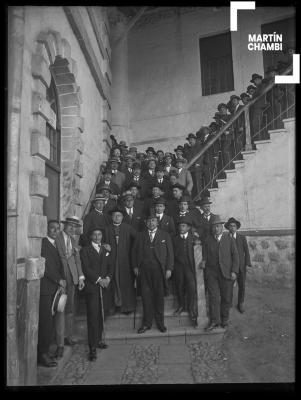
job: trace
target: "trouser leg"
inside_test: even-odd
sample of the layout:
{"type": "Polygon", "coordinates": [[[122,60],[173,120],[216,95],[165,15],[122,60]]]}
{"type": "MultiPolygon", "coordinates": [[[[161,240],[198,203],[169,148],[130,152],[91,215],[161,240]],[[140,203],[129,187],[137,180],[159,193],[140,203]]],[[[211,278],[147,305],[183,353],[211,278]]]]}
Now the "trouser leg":
{"type": "Polygon", "coordinates": [[[96,348],[100,339],[101,335],[102,322],[100,302],[100,297],[99,293],[90,293],[86,295],[87,317],[88,342],[90,350],[96,348]]]}
{"type": "Polygon", "coordinates": [[[174,270],[174,276],[175,282],[176,294],[178,305],[178,307],[180,307],[184,308],[185,304],[184,297],[184,275],[183,266],[179,265],[177,265],[174,270]]]}
{"type": "Polygon", "coordinates": [[[233,291],[233,281],[229,279],[225,279],[222,275],[221,272],[219,277],[220,295],[221,299],[220,306],[220,315],[222,323],[227,322],[229,318],[230,308],[232,307],[233,291]]]}
{"type": "Polygon", "coordinates": [[[151,327],[154,315],[153,297],[151,276],[151,272],[149,267],[144,267],[141,271],[141,293],[143,309],[143,325],[146,326],[151,327]]]}
{"type": "Polygon", "coordinates": [[[38,338],[38,356],[48,352],[52,337],[54,328],[53,318],[51,313],[52,299],[53,295],[40,295],[39,314],[38,338]]]}
{"type": "Polygon", "coordinates": [[[162,277],[162,272],[161,267],[158,263],[158,265],[154,266],[152,272],[152,285],[153,291],[154,311],[154,315],[157,326],[159,328],[164,326],[164,283],[162,277]]]}
{"type": "Polygon", "coordinates": [[[64,346],[65,328],[65,313],[63,312],[57,312],[55,315],[54,319],[55,327],[55,334],[56,342],[57,346],[64,346]]]}
{"type": "Polygon", "coordinates": [[[185,270],[185,286],[187,297],[188,310],[190,318],[193,319],[197,318],[198,314],[197,307],[197,295],[196,280],[194,275],[191,269],[188,265],[185,270]]]}
{"type": "Polygon", "coordinates": [[[245,285],[246,275],[243,270],[238,273],[237,279],[238,291],[238,304],[242,304],[244,302],[245,294],[245,285]]]}
{"type": "Polygon", "coordinates": [[[210,322],[213,324],[220,324],[220,288],[218,279],[217,275],[211,272],[206,274],[206,284],[208,292],[209,306],[209,314],[210,322]]]}
{"type": "Polygon", "coordinates": [[[71,337],[73,333],[74,312],[74,305],[75,285],[73,284],[67,284],[67,300],[65,308],[65,337],[71,337]]]}

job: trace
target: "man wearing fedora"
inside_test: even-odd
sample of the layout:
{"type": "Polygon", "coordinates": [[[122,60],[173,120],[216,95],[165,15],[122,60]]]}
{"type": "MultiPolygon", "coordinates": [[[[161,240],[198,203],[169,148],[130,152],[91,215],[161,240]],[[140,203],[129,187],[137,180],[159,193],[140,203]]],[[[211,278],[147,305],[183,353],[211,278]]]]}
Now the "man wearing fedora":
{"type": "Polygon", "coordinates": [[[178,177],[178,173],[176,169],[172,171],[171,171],[168,176],[169,180],[168,190],[167,191],[164,196],[165,196],[166,200],[170,201],[171,200],[173,199],[173,189],[174,187],[177,183],[178,177]]]}
{"type": "Polygon", "coordinates": [[[120,166],[120,162],[117,157],[113,157],[108,160],[111,169],[112,175],[111,181],[115,183],[118,187],[121,192],[126,178],[124,173],[118,170],[118,169],[120,166]]]}
{"type": "Polygon", "coordinates": [[[131,181],[126,189],[126,191],[130,191],[133,197],[135,206],[141,209],[143,209],[143,202],[141,199],[140,190],[141,192],[141,186],[134,181],[131,181]]]}
{"type": "Polygon", "coordinates": [[[131,191],[127,190],[122,195],[122,203],[121,207],[123,208],[124,212],[124,217],[123,222],[131,226],[135,229],[136,232],[140,232],[143,228],[144,226],[143,211],[143,205],[141,204],[139,205],[135,204],[133,195],[132,195],[131,191]]]}
{"type": "Polygon", "coordinates": [[[66,287],[67,301],[64,313],[57,313],[56,320],[56,327],[58,351],[59,355],[62,355],[64,344],[69,345],[73,345],[77,342],[72,338],[73,330],[74,304],[75,288],[78,286],[79,291],[83,289],[85,285],[84,280],[86,280],[82,271],[80,257],[78,248],[73,237],[75,233],[75,229],[81,227],[80,219],[76,216],[71,216],[62,221],[64,225],[63,231],[59,232],[56,238],[56,244],[62,264],[63,264],[64,272],[66,279],[66,287]]]}
{"type": "Polygon", "coordinates": [[[109,213],[109,211],[115,207],[117,203],[116,199],[112,198],[111,197],[112,192],[110,187],[106,185],[104,185],[100,187],[99,188],[100,193],[99,194],[105,198],[103,210],[102,211],[107,214],[109,213]]]}
{"type": "Polygon", "coordinates": [[[176,158],[180,158],[183,157],[184,151],[184,147],[180,145],[178,145],[174,150],[174,151],[176,154],[176,158]]]}
{"type": "MultiPolygon", "coordinates": [[[[282,118],[280,117],[281,107],[281,103],[284,93],[282,85],[275,85],[266,94],[266,102],[268,105],[266,109],[264,110],[264,114],[266,118],[267,126],[268,129],[279,129],[283,127],[282,118]]],[[[270,66],[265,70],[266,75],[266,79],[267,85],[274,83],[275,79],[275,75],[277,74],[277,68],[274,66],[270,66]]]]}
{"type": "Polygon", "coordinates": [[[122,169],[121,167],[121,172],[123,172],[125,176],[124,188],[128,186],[128,184],[132,181],[133,171],[133,164],[135,160],[134,156],[130,154],[128,154],[124,157],[125,163],[125,165],[122,169]]]}
{"type": "Polygon", "coordinates": [[[174,235],[175,233],[175,227],[174,223],[173,218],[165,214],[166,203],[166,199],[163,197],[158,197],[154,202],[154,210],[156,214],[158,221],[158,228],[170,234],[170,235],[174,235]]]}
{"type": "MultiPolygon", "coordinates": [[[[222,166],[226,169],[230,169],[231,167],[230,165],[232,160],[234,156],[234,131],[233,126],[231,126],[222,134],[220,143],[221,145],[221,149],[223,165],[222,166]]],[[[231,118],[231,115],[227,113],[227,109],[228,109],[227,105],[225,103],[221,103],[218,105],[218,109],[220,116],[221,127],[227,124],[231,118]]]]}
{"type": "Polygon", "coordinates": [[[143,307],[143,319],[142,324],[138,331],[141,334],[151,328],[154,317],[159,331],[165,333],[167,330],[164,324],[164,295],[166,295],[168,290],[168,280],[171,276],[174,264],[174,256],[171,238],[169,234],[158,228],[158,218],[152,210],[145,220],[147,229],[141,232],[137,237],[134,248],[135,250],[133,256],[136,276],[140,275],[142,303],[143,307]]]}
{"type": "Polygon", "coordinates": [[[90,229],[89,234],[90,244],[80,249],[80,254],[82,266],[86,279],[84,291],[87,309],[87,323],[89,351],[89,360],[93,361],[97,359],[96,348],[98,347],[102,349],[108,348],[107,346],[102,340],[103,324],[104,316],[102,313],[104,306],[101,301],[105,302],[106,300],[107,289],[113,277],[113,266],[110,254],[102,243],[103,235],[103,228],[95,226],[90,229]],[[102,291],[102,296],[100,295],[100,291],[102,291]]]}
{"type": "Polygon", "coordinates": [[[149,159],[148,157],[147,164],[148,166],[143,175],[144,180],[145,179],[147,186],[147,193],[149,196],[150,192],[149,192],[156,175],[156,161],[155,157],[150,157],[149,159]]]}
{"type": "Polygon", "coordinates": [[[164,158],[164,175],[168,177],[171,172],[177,172],[177,170],[172,164],[173,160],[173,156],[172,153],[168,152],[166,152],[164,158]]]}
{"type": "Polygon", "coordinates": [[[112,283],[109,290],[110,294],[109,307],[109,313],[113,313],[118,310],[123,313],[129,313],[133,311],[135,307],[135,303],[134,274],[131,256],[132,247],[136,236],[136,232],[134,228],[128,224],[124,222],[124,219],[126,211],[122,208],[117,206],[109,212],[113,221],[105,228],[105,240],[111,247],[112,262],[114,267],[114,271],[112,283]]]}
{"type": "Polygon", "coordinates": [[[173,238],[174,258],[174,264],[173,277],[174,277],[178,307],[174,314],[175,316],[179,316],[185,309],[185,296],[187,299],[187,308],[191,321],[196,328],[198,315],[197,304],[197,290],[196,273],[194,257],[194,238],[191,229],[191,219],[184,216],[179,219],[177,228],[178,232],[173,238]]]}
{"type": "Polygon", "coordinates": [[[256,86],[252,85],[250,85],[248,86],[246,91],[249,96],[251,99],[252,100],[254,95],[256,92],[256,86]]]}
{"type": "Polygon", "coordinates": [[[178,174],[179,174],[178,181],[180,185],[184,186],[190,196],[193,188],[193,182],[191,174],[189,170],[185,167],[184,168],[184,164],[186,164],[187,160],[182,157],[178,157],[175,161],[178,174]]]}
{"type": "Polygon", "coordinates": [[[228,231],[229,229],[229,234],[235,241],[239,256],[239,271],[237,275],[238,293],[238,301],[237,308],[242,314],[244,311],[245,285],[247,270],[248,267],[251,267],[251,263],[248,245],[246,238],[242,235],[237,232],[241,225],[236,219],[232,217],[226,222],[225,227],[228,231]]]}
{"type": "Polygon", "coordinates": [[[178,200],[178,211],[175,215],[174,218],[174,222],[177,227],[178,227],[179,221],[180,220],[184,217],[188,220],[189,220],[192,227],[193,232],[198,231],[199,227],[199,222],[194,218],[195,214],[194,213],[191,209],[192,207],[191,200],[190,196],[184,195],[178,200]]]}
{"type": "Polygon", "coordinates": [[[154,210],[155,201],[159,198],[163,196],[164,193],[161,185],[155,181],[154,182],[150,189],[151,191],[151,197],[145,199],[144,204],[144,214],[147,215],[150,211],[150,209],[154,210]]]}
{"type": "Polygon", "coordinates": [[[104,172],[103,175],[103,177],[99,182],[96,187],[96,193],[100,193],[103,186],[105,186],[109,187],[111,191],[110,193],[116,196],[120,195],[120,190],[117,184],[112,181],[112,170],[107,168],[104,172]]]}
{"type": "Polygon", "coordinates": [[[164,166],[164,154],[163,150],[158,150],[157,153],[157,166],[164,166]]]}
{"type": "Polygon", "coordinates": [[[89,241],[89,233],[93,227],[97,226],[103,229],[110,223],[110,219],[108,214],[104,212],[104,208],[106,200],[106,197],[100,194],[96,194],[93,200],[92,199],[93,209],[84,217],[83,226],[83,232],[80,238],[79,243],[80,246],[84,246],[88,245],[89,241]]]}
{"type": "Polygon", "coordinates": [[[52,359],[49,353],[49,349],[54,332],[54,318],[52,314],[52,306],[54,297],[56,292],[59,287],[64,288],[66,287],[66,283],[63,266],[56,246],[55,240],[60,229],[60,225],[58,221],[49,219],[47,227],[47,236],[42,240],[41,253],[41,257],[45,258],[45,268],[44,275],[40,283],[39,321],[38,336],[37,358],[38,364],[48,367],[53,367],[57,365],[56,361],[52,359]]]}
{"type": "Polygon", "coordinates": [[[140,196],[141,201],[142,200],[147,196],[148,184],[146,180],[142,177],[141,172],[142,172],[140,163],[139,162],[135,162],[133,166],[133,174],[132,181],[140,186],[139,192],[140,196]]]}
{"type": "MultiPolygon", "coordinates": [[[[156,164],[156,153],[153,147],[148,147],[145,152],[146,152],[146,156],[144,160],[142,162],[141,166],[143,173],[144,174],[149,168],[149,162],[150,160],[154,160],[156,164]]],[[[152,168],[155,169],[155,168],[156,167],[152,168]]]]}
{"type": "Polygon", "coordinates": [[[198,227],[199,234],[202,244],[203,244],[206,238],[210,235],[211,229],[211,221],[214,216],[216,215],[211,213],[211,206],[212,202],[209,197],[205,196],[206,197],[203,197],[199,203],[199,204],[203,211],[202,215],[200,216],[199,223],[199,229],[198,227]]]}
{"type": "Polygon", "coordinates": [[[165,171],[163,166],[162,165],[158,165],[155,170],[155,177],[153,181],[153,185],[155,183],[160,185],[164,194],[167,193],[169,187],[169,183],[168,179],[165,175],[164,173],[165,171]]]}
{"type": "Polygon", "coordinates": [[[177,183],[173,185],[172,192],[172,199],[167,202],[167,205],[166,214],[170,216],[175,220],[177,214],[179,210],[179,201],[182,197],[185,192],[185,187],[178,183],[177,183]]]}
{"type": "MultiPolygon", "coordinates": [[[[242,151],[245,144],[245,120],[244,113],[243,113],[235,120],[234,125],[234,138],[235,154],[237,154],[241,151],[242,151]]],[[[236,95],[231,95],[230,99],[231,107],[231,115],[235,114],[243,108],[243,107],[244,106],[239,104],[240,100],[240,97],[236,95]]]]}
{"type": "Polygon", "coordinates": [[[243,92],[242,94],[241,92],[240,98],[244,106],[245,105],[251,100],[251,98],[247,93],[243,92]]]}
{"type": "Polygon", "coordinates": [[[210,331],[216,329],[220,324],[222,328],[228,327],[230,309],[232,305],[233,289],[233,284],[239,271],[239,257],[237,248],[234,239],[226,233],[223,233],[223,226],[224,222],[219,215],[215,215],[210,222],[211,228],[211,232],[202,245],[203,256],[202,267],[204,268],[205,284],[209,299],[209,323],[206,329],[210,331]]]}

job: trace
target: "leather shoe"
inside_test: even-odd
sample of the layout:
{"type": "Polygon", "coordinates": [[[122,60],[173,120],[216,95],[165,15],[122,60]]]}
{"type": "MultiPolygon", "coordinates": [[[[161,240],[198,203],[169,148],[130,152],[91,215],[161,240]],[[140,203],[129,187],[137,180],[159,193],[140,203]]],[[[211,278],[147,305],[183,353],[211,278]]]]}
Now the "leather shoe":
{"type": "Polygon", "coordinates": [[[89,361],[94,361],[98,358],[97,357],[96,349],[91,349],[89,353],[89,358],[88,356],[89,361]]]}
{"type": "Polygon", "coordinates": [[[38,364],[43,366],[46,367],[55,367],[57,366],[57,362],[53,360],[49,357],[47,353],[45,353],[38,357],[38,364]]]}
{"type": "Polygon", "coordinates": [[[237,308],[240,313],[244,313],[245,311],[244,307],[242,303],[241,303],[237,305],[237,308]]]}
{"type": "Polygon", "coordinates": [[[228,321],[222,321],[221,326],[223,329],[227,328],[228,326],[228,321]]]}
{"type": "Polygon", "coordinates": [[[204,329],[207,331],[211,331],[219,327],[219,325],[215,323],[211,323],[204,329]]]}
{"type": "Polygon", "coordinates": [[[146,326],[143,326],[139,328],[137,332],[139,334],[145,333],[146,331],[150,329],[150,328],[146,326]]]}
{"type": "Polygon", "coordinates": [[[64,344],[70,346],[72,346],[76,344],[77,342],[73,339],[69,337],[68,337],[64,339],[64,344]]]}
{"type": "Polygon", "coordinates": [[[160,332],[165,333],[167,330],[168,329],[164,326],[158,328],[160,332]]]}
{"type": "Polygon", "coordinates": [[[58,358],[62,358],[64,353],[64,347],[62,346],[58,346],[56,350],[55,357],[58,358]]]}
{"type": "Polygon", "coordinates": [[[98,347],[98,348],[103,349],[105,349],[109,347],[106,343],[102,342],[99,342],[98,347]]]}
{"type": "Polygon", "coordinates": [[[180,316],[180,314],[184,311],[183,307],[179,307],[173,314],[175,316],[180,316]]]}

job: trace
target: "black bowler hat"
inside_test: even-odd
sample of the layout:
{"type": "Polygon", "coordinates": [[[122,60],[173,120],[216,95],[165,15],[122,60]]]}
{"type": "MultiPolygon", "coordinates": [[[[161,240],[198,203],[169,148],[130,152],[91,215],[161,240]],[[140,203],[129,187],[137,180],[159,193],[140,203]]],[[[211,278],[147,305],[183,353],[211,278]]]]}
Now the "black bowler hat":
{"type": "Polygon", "coordinates": [[[203,197],[200,202],[201,207],[202,206],[207,204],[211,204],[212,202],[209,197],[205,196],[207,197],[203,197]]]}
{"type": "Polygon", "coordinates": [[[190,132],[186,138],[186,140],[189,140],[191,138],[197,139],[195,135],[196,134],[191,133],[190,132]]]}
{"type": "Polygon", "coordinates": [[[151,151],[155,154],[156,154],[156,153],[153,147],[148,147],[145,152],[148,153],[146,152],[151,151]]]}
{"type": "Polygon", "coordinates": [[[179,219],[177,221],[177,225],[182,224],[180,223],[184,223],[190,226],[192,226],[193,223],[191,218],[186,216],[182,216],[184,217],[179,217],[179,219]]]}
{"type": "Polygon", "coordinates": [[[250,82],[254,83],[254,82],[256,78],[262,79],[264,78],[260,75],[256,73],[252,74],[252,80],[251,78],[250,82]]]}
{"type": "Polygon", "coordinates": [[[153,218],[159,219],[158,218],[154,210],[152,208],[149,213],[147,215],[145,219],[146,221],[153,218]]]}
{"type": "Polygon", "coordinates": [[[172,189],[178,188],[179,189],[183,191],[185,191],[185,187],[182,185],[178,183],[175,183],[177,184],[173,185],[172,189]]]}
{"type": "Polygon", "coordinates": [[[130,183],[127,189],[128,190],[130,190],[132,187],[136,187],[138,190],[142,188],[141,187],[138,183],[133,181],[133,182],[130,183]]]}
{"type": "Polygon", "coordinates": [[[165,205],[166,203],[166,199],[164,197],[160,197],[156,199],[155,198],[154,204],[163,204],[165,205]]]}
{"type": "Polygon", "coordinates": [[[230,97],[230,101],[233,101],[231,100],[236,99],[240,101],[240,97],[236,95],[231,95],[230,97]]]}
{"type": "Polygon", "coordinates": [[[100,226],[96,226],[96,227],[91,228],[88,233],[88,236],[91,237],[92,233],[94,233],[96,231],[101,231],[103,236],[104,236],[104,228],[100,226]]]}
{"type": "Polygon", "coordinates": [[[228,108],[226,104],[224,103],[220,103],[217,108],[219,110],[219,112],[222,107],[227,108],[228,108]]]}
{"type": "Polygon", "coordinates": [[[179,144],[175,150],[174,148],[174,152],[177,152],[179,150],[183,152],[184,152],[184,147],[180,145],[179,144]]]}
{"type": "Polygon", "coordinates": [[[125,216],[125,210],[118,206],[116,206],[108,212],[110,215],[111,215],[116,212],[118,212],[122,213],[123,216],[125,216]]]}
{"type": "Polygon", "coordinates": [[[251,85],[250,84],[247,88],[247,92],[248,92],[252,89],[256,91],[257,89],[255,86],[251,85]]]}
{"type": "Polygon", "coordinates": [[[232,217],[230,218],[229,218],[227,222],[224,224],[226,225],[224,225],[227,230],[229,230],[229,227],[230,223],[235,223],[237,227],[237,229],[239,229],[241,225],[241,223],[233,217],[232,217]]]}
{"type": "Polygon", "coordinates": [[[179,203],[184,202],[190,203],[191,199],[190,196],[184,195],[179,199],[179,203]]]}

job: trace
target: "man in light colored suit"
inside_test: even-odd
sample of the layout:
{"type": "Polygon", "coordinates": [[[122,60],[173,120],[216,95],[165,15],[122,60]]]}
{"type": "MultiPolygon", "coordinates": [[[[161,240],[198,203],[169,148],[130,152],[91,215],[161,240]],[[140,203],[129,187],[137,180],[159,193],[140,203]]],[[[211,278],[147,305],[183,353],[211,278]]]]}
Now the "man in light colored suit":
{"type": "Polygon", "coordinates": [[[84,281],[85,277],[82,271],[81,262],[78,248],[73,237],[72,237],[75,233],[75,228],[80,227],[81,225],[79,218],[75,216],[71,217],[67,217],[65,221],[62,221],[64,228],[57,236],[56,241],[56,246],[63,265],[64,272],[66,279],[66,287],[67,301],[64,313],[57,313],[55,325],[56,325],[57,355],[58,357],[62,357],[64,349],[64,344],[69,345],[73,345],[77,342],[72,338],[73,328],[73,322],[74,302],[75,288],[77,285],[80,291],[85,286],[84,281]]]}
{"type": "Polygon", "coordinates": [[[211,218],[211,234],[205,240],[203,247],[203,256],[202,267],[205,268],[205,279],[209,297],[209,323],[206,330],[212,331],[220,326],[225,329],[228,325],[230,309],[232,305],[233,289],[233,284],[239,271],[239,254],[234,239],[227,233],[223,233],[223,226],[224,222],[218,214],[211,218]]]}
{"type": "Polygon", "coordinates": [[[178,170],[179,177],[178,178],[178,183],[183,186],[184,186],[189,195],[191,195],[191,193],[193,186],[193,182],[192,177],[190,171],[186,168],[184,167],[184,163],[186,163],[186,159],[180,157],[176,159],[176,166],[178,170]]]}

